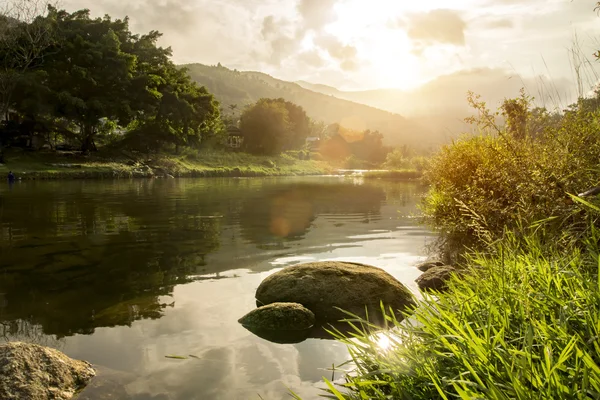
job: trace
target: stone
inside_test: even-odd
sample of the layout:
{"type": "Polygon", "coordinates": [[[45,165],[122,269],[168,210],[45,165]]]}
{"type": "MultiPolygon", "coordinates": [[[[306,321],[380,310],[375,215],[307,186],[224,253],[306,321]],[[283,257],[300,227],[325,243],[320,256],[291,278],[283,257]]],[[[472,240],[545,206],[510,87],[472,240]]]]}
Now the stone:
{"type": "Polygon", "coordinates": [[[446,264],[441,261],[438,260],[434,261],[430,261],[421,263],[416,266],[420,271],[425,272],[430,269],[436,267],[445,265],[446,264]]]}
{"type": "Polygon", "coordinates": [[[350,318],[346,311],[367,320],[375,324],[383,324],[380,302],[382,301],[387,310],[391,307],[399,321],[404,317],[399,313],[416,305],[412,293],[401,283],[382,269],[357,263],[330,261],[301,264],[285,268],[267,277],[257,288],[256,297],[258,306],[281,302],[299,303],[314,313],[317,321],[321,323],[333,323],[350,318]]]}
{"type": "Polygon", "coordinates": [[[429,269],[417,278],[416,282],[422,291],[437,291],[442,292],[448,290],[447,282],[453,274],[457,273],[457,271],[454,267],[445,265],[447,266],[436,266],[429,269]]]}
{"type": "Polygon", "coordinates": [[[272,303],[268,305],[260,307],[250,312],[237,321],[246,327],[276,330],[302,330],[311,328],[315,322],[315,314],[300,304],[299,303],[272,303]]]}
{"type": "Polygon", "coordinates": [[[0,346],[0,399],[7,400],[27,399],[32,400],[64,400],[71,399],[76,393],[84,388],[95,375],[95,370],[88,362],[71,359],[57,350],[38,345],[19,342],[10,342],[0,346]]]}

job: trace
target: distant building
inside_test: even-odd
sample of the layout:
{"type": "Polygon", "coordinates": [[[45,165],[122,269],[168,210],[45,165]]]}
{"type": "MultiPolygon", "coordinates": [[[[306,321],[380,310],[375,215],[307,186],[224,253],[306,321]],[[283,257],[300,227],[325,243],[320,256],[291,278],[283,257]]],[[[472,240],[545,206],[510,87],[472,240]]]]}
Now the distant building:
{"type": "Polygon", "coordinates": [[[244,137],[243,133],[242,132],[238,127],[234,126],[229,126],[227,129],[228,136],[227,140],[227,144],[229,148],[235,149],[239,149],[243,145],[244,137]]]}

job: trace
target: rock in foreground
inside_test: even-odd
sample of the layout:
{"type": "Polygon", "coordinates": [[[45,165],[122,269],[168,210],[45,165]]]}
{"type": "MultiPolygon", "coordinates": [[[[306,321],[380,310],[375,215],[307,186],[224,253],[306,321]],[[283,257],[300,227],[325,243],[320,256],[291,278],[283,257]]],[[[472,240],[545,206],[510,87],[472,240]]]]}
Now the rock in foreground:
{"type": "Polygon", "coordinates": [[[437,266],[429,269],[417,278],[416,281],[420,289],[424,291],[439,291],[441,292],[447,290],[447,282],[453,274],[457,272],[455,268],[451,266],[437,266]]]}
{"type": "Polygon", "coordinates": [[[32,400],[64,400],[73,398],[76,392],[84,388],[95,375],[95,371],[88,362],[71,359],[59,351],[39,345],[17,342],[0,345],[0,399],[7,400],[27,399],[32,400]]]}
{"type": "Polygon", "coordinates": [[[349,317],[343,310],[367,319],[366,308],[370,322],[377,324],[382,322],[380,302],[394,310],[398,319],[402,319],[400,312],[415,305],[411,292],[401,283],[382,269],[362,264],[345,262],[326,261],[303,264],[288,267],[266,278],[259,286],[256,293],[257,305],[267,305],[272,303],[285,302],[299,303],[314,313],[317,321],[323,323],[333,323],[349,317]]]}

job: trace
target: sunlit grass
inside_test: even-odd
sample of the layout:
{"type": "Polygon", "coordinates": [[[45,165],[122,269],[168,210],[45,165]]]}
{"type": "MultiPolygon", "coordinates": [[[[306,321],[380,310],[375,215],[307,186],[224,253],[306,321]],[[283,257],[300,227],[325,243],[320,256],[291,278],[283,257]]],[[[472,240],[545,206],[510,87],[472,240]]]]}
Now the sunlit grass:
{"type": "Polygon", "coordinates": [[[185,177],[219,176],[255,176],[318,175],[328,173],[333,169],[326,162],[311,160],[301,160],[294,154],[284,154],[274,157],[256,156],[241,152],[219,151],[214,150],[198,151],[187,149],[180,154],[162,154],[146,156],[140,156],[137,164],[119,153],[113,154],[101,151],[86,157],[80,156],[64,156],[51,152],[38,152],[10,151],[6,153],[6,164],[0,164],[0,174],[6,174],[10,169],[19,177],[26,179],[93,178],[122,178],[152,176],[153,172],[139,169],[145,164],[151,165],[154,169],[176,176],[185,177]],[[55,164],[73,165],[71,167],[60,167],[55,164]]]}
{"type": "MultiPolygon", "coordinates": [[[[347,383],[329,391],[334,398],[345,399],[583,399],[600,398],[600,295],[598,289],[598,254],[594,249],[562,251],[544,249],[534,237],[528,237],[521,243],[513,235],[496,247],[494,254],[475,254],[470,259],[470,264],[479,266],[463,279],[451,282],[452,291],[434,298],[426,296],[410,320],[401,324],[390,318],[396,328],[382,335],[365,334],[339,337],[349,348],[354,369],[347,377],[347,383]]],[[[598,243],[600,236],[595,232],[589,243],[598,243]]]]}

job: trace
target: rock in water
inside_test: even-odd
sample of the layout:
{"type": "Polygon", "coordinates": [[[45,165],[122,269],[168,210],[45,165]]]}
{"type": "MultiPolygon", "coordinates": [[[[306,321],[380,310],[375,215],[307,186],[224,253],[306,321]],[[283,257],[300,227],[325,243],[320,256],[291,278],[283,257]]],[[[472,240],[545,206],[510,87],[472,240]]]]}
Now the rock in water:
{"type": "Polygon", "coordinates": [[[294,303],[273,303],[268,305],[260,307],[250,312],[238,320],[243,326],[251,332],[260,337],[275,343],[298,343],[307,339],[315,322],[315,317],[313,313],[300,304],[294,303]]]}
{"type": "Polygon", "coordinates": [[[247,327],[254,328],[258,328],[274,330],[303,330],[311,328],[315,322],[315,314],[298,303],[273,303],[268,305],[260,307],[248,313],[244,317],[240,318],[238,322],[247,327]]]}
{"type": "Polygon", "coordinates": [[[382,316],[380,302],[394,310],[398,319],[402,319],[401,311],[415,305],[411,292],[401,283],[382,269],[362,264],[345,262],[327,261],[303,264],[288,267],[266,278],[259,286],[256,292],[257,306],[280,302],[290,302],[299,303],[314,313],[318,322],[333,323],[349,317],[343,310],[359,316],[367,319],[366,308],[369,321],[377,324],[382,322],[382,316]]]}
{"type": "Polygon", "coordinates": [[[424,291],[443,291],[447,290],[447,282],[450,278],[452,274],[456,273],[457,271],[454,267],[450,266],[437,266],[429,269],[417,278],[416,281],[420,289],[424,291]]]}
{"type": "Polygon", "coordinates": [[[445,264],[441,261],[430,261],[428,262],[424,262],[416,266],[418,270],[425,272],[435,267],[444,266],[445,264]]]}
{"type": "Polygon", "coordinates": [[[57,350],[33,344],[16,342],[0,345],[0,399],[7,400],[27,399],[32,400],[62,400],[71,399],[80,390],[84,388],[95,375],[95,371],[88,362],[71,359],[57,350]]]}

